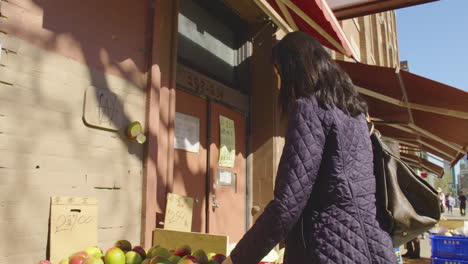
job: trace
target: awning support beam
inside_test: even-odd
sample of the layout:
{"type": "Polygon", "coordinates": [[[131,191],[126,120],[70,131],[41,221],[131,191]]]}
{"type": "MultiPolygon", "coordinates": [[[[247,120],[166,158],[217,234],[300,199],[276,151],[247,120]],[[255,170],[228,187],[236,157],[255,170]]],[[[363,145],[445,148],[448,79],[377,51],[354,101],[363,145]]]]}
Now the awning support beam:
{"type": "MultiPolygon", "coordinates": [[[[457,157],[455,157],[439,149],[420,139],[415,139],[413,140],[428,147],[444,155],[453,159],[452,161],[457,157]]],[[[417,131],[412,129],[401,125],[389,124],[382,124],[388,126],[389,126],[408,133],[413,134],[420,133],[417,131]]],[[[371,118],[374,120],[378,120],[382,121],[381,119],[375,118],[371,118]]],[[[406,124],[409,126],[411,126],[411,124],[406,124]]],[[[440,140],[435,140],[438,141],[440,140]]]]}
{"type": "Polygon", "coordinates": [[[412,103],[406,103],[400,100],[375,92],[359,86],[355,86],[359,93],[366,95],[370,97],[384,101],[388,103],[402,107],[408,107],[412,109],[417,110],[448,116],[464,119],[468,119],[468,112],[465,112],[436,107],[418,104],[412,103]]]}
{"type": "Polygon", "coordinates": [[[284,32],[288,33],[289,32],[293,32],[293,30],[276,11],[266,0],[254,0],[254,1],[264,13],[268,15],[277,26],[281,28],[284,32]]]}
{"type": "Polygon", "coordinates": [[[286,19],[286,20],[291,28],[295,31],[298,31],[298,28],[290,13],[288,9],[282,1],[278,0],[276,0],[276,3],[286,19]]]}

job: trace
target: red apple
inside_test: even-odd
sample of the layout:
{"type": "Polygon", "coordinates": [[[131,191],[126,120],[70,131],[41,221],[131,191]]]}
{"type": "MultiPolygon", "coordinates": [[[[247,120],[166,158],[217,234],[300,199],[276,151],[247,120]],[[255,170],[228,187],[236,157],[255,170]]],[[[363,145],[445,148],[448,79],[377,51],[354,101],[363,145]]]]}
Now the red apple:
{"type": "Polygon", "coordinates": [[[136,246],[131,250],[137,252],[142,258],[143,259],[147,258],[146,257],[146,251],[143,247],[139,246],[136,246]]]}
{"type": "Polygon", "coordinates": [[[69,256],[69,260],[70,259],[76,256],[82,256],[86,258],[90,256],[89,255],[87,252],[83,251],[78,251],[80,252],[76,252],[69,256]]]}
{"type": "Polygon", "coordinates": [[[88,257],[87,257],[80,255],[75,255],[77,256],[73,256],[69,261],[69,264],[83,264],[88,257]]]}
{"type": "Polygon", "coordinates": [[[127,251],[131,251],[132,247],[130,242],[127,240],[120,240],[115,243],[114,247],[118,247],[119,248],[125,252],[127,251]]]}
{"type": "Polygon", "coordinates": [[[227,257],[222,254],[217,254],[210,259],[213,260],[219,263],[222,263],[226,258],[227,257]]]}
{"type": "Polygon", "coordinates": [[[174,255],[176,255],[180,257],[183,257],[187,255],[191,255],[191,250],[190,246],[186,245],[182,245],[184,246],[179,247],[175,250],[174,255]]]}

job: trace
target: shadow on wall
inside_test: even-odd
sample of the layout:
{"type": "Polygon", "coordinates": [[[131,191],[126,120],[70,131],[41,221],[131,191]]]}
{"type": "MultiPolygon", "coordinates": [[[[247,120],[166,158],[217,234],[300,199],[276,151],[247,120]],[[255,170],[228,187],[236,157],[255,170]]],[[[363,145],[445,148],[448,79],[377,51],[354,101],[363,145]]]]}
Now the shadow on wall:
{"type": "MultiPolygon", "coordinates": [[[[123,78],[133,83],[132,88],[145,92],[147,84],[147,71],[146,58],[148,54],[146,44],[147,17],[148,13],[147,2],[120,1],[80,1],[12,0],[2,4],[2,12],[9,18],[2,22],[2,30],[10,36],[20,39],[51,52],[82,63],[88,66],[87,76],[79,72],[61,72],[78,69],[73,62],[59,66],[68,60],[60,56],[55,62],[53,56],[31,53],[31,47],[26,55],[20,50],[17,57],[29,63],[15,65],[19,77],[28,75],[21,83],[15,82],[8,86],[22,91],[14,101],[8,101],[0,109],[3,118],[7,123],[5,131],[0,131],[7,139],[15,140],[14,150],[9,150],[4,166],[0,161],[0,169],[10,176],[7,181],[7,190],[2,198],[7,204],[4,214],[8,222],[8,237],[17,237],[17,244],[13,243],[7,252],[13,252],[13,245],[24,244],[33,246],[31,255],[40,258],[46,252],[38,247],[45,247],[46,234],[42,233],[44,229],[49,205],[47,201],[49,195],[77,196],[95,194],[102,198],[101,209],[111,216],[117,208],[127,208],[142,201],[133,201],[132,191],[141,192],[143,186],[134,186],[132,177],[142,177],[143,148],[119,134],[85,127],[81,121],[82,98],[84,90],[76,91],[76,81],[85,82],[113,94],[108,74],[123,78]],[[117,191],[95,189],[98,183],[113,188],[117,183],[121,188],[117,191]],[[14,134],[13,123],[21,120],[23,129],[14,134]],[[25,226],[23,222],[34,215],[41,219],[25,226]],[[122,144],[127,147],[128,153],[119,152],[122,144]],[[118,175],[112,175],[111,171],[118,171],[118,175]],[[34,206],[39,201],[42,206],[34,206]],[[26,99],[31,104],[25,105],[26,99]]],[[[138,231],[141,216],[128,215],[123,218],[113,219],[107,218],[108,222],[100,223],[100,232],[113,232],[123,235],[128,233],[122,226],[129,226],[138,231]]],[[[114,107],[119,109],[124,123],[129,124],[132,120],[124,113],[124,102],[116,101],[114,107]]],[[[109,109],[103,109],[103,113],[111,120],[109,109]]]]}

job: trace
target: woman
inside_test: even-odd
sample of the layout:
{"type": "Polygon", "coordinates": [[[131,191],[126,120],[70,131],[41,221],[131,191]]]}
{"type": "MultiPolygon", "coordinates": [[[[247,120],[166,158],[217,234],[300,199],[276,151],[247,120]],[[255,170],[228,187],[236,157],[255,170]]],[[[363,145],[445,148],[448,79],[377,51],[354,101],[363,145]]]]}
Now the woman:
{"type": "Polygon", "coordinates": [[[262,214],[233,250],[230,256],[223,264],[257,264],[279,242],[285,238],[285,264],[314,263],[347,263],[351,264],[382,263],[396,263],[396,258],[389,234],[382,230],[377,218],[376,201],[376,185],[373,169],[373,159],[372,148],[365,116],[367,107],[354,88],[350,78],[340,69],[327,52],[317,41],[305,33],[297,32],[286,35],[273,49],[273,60],[281,78],[280,103],[284,112],[289,114],[289,120],[286,140],[277,174],[273,199],[267,206],[262,214]]]}

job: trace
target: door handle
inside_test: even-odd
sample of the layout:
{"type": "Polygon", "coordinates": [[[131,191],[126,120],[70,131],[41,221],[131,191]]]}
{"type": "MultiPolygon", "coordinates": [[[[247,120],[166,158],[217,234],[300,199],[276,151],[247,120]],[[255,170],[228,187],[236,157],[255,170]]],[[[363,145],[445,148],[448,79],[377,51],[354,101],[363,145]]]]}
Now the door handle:
{"type": "Polygon", "coordinates": [[[213,202],[212,205],[213,208],[219,208],[220,206],[220,204],[215,202],[213,202]]]}

